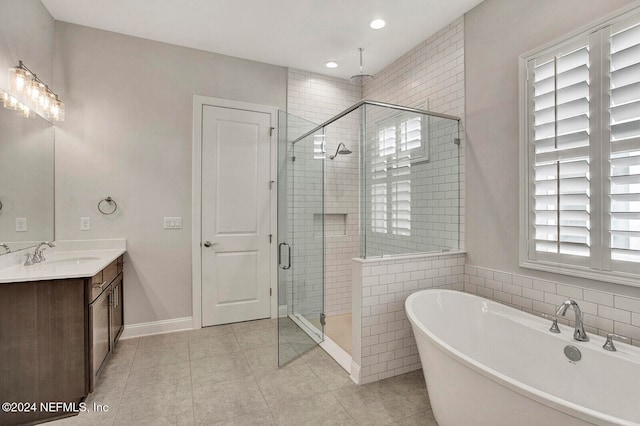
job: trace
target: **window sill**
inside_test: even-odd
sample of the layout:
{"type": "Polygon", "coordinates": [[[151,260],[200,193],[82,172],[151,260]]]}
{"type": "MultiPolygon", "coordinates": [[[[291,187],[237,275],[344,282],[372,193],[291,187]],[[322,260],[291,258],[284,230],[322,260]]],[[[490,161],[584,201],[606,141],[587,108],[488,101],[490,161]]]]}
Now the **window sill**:
{"type": "Polygon", "coordinates": [[[583,278],[596,281],[600,281],[636,287],[640,287],[640,275],[620,272],[606,271],[598,271],[586,268],[544,261],[538,261],[526,260],[520,262],[520,267],[530,269],[583,278]]]}

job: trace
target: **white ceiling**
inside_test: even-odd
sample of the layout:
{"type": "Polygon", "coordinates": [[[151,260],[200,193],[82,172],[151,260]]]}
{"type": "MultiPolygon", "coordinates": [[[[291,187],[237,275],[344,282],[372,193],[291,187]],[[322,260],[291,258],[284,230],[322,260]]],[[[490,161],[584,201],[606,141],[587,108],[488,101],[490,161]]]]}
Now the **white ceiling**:
{"type": "Polygon", "coordinates": [[[346,78],[359,72],[358,47],[364,47],[364,73],[374,74],[483,0],[149,0],[41,0],[53,17],[57,20],[144,38],[252,60],[346,78]],[[384,29],[375,31],[369,28],[369,22],[375,18],[384,18],[388,24],[384,29]],[[336,70],[327,69],[324,64],[330,60],[337,61],[340,65],[336,70]]]}

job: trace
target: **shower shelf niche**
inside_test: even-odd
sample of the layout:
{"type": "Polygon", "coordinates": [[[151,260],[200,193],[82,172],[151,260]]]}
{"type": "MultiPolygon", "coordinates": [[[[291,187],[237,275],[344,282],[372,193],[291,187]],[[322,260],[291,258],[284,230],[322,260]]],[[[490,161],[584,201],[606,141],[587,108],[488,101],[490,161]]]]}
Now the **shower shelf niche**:
{"type": "Polygon", "coordinates": [[[314,214],[314,237],[321,237],[323,234],[322,219],[324,215],[324,235],[327,237],[338,237],[347,235],[346,227],[347,223],[347,214],[335,213],[331,214],[314,214]]]}

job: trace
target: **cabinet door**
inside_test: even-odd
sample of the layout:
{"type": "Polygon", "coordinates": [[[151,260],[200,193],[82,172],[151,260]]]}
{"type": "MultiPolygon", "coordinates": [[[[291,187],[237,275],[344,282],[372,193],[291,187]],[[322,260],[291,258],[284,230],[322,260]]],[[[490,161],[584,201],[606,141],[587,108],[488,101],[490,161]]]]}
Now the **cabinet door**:
{"type": "Polygon", "coordinates": [[[35,424],[52,417],[59,416],[60,412],[40,411],[40,402],[78,402],[87,394],[85,353],[86,333],[86,310],[84,284],[83,279],[67,279],[63,280],[27,282],[0,284],[0,402],[23,402],[36,403],[36,411],[0,412],[0,425],[35,424]]]}
{"type": "Polygon", "coordinates": [[[94,302],[89,305],[90,332],[92,338],[89,340],[92,342],[90,360],[91,364],[90,391],[94,390],[95,377],[110,350],[110,309],[111,289],[107,288],[94,302]]]}
{"type": "Polygon", "coordinates": [[[123,317],[123,307],[122,303],[123,287],[123,275],[121,272],[112,283],[111,323],[111,343],[113,348],[119,338],[124,326],[123,317]]]}

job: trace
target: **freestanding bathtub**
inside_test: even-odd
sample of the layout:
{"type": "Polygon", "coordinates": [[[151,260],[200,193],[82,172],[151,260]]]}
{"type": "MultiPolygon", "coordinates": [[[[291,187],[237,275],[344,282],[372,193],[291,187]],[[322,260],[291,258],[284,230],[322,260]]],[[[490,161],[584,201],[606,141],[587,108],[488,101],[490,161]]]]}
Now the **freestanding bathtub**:
{"type": "MultiPolygon", "coordinates": [[[[622,343],[616,344],[617,353],[603,350],[604,338],[590,334],[590,342],[573,341],[573,328],[560,325],[561,334],[549,332],[550,321],[471,294],[448,290],[423,290],[407,297],[405,306],[416,340],[434,415],[440,426],[557,425],[640,425],[640,349],[622,343]],[[582,359],[574,363],[565,356],[564,348],[568,345],[575,346],[581,353],[582,359]]],[[[566,314],[573,320],[573,311],[566,314]]]]}

